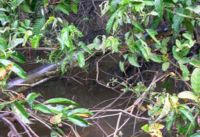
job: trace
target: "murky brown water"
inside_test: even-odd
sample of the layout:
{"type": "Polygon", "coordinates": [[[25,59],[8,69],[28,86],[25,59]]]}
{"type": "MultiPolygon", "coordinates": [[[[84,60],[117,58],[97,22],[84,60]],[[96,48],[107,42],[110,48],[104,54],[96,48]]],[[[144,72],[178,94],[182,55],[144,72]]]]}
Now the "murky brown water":
{"type": "MultiPolygon", "coordinates": [[[[82,85],[81,85],[76,82],[72,80],[62,79],[58,80],[53,80],[39,86],[31,90],[32,91],[36,91],[40,92],[43,96],[46,99],[54,97],[65,97],[71,99],[72,99],[77,102],[83,107],[90,108],[92,108],[98,104],[105,100],[113,99],[119,96],[119,93],[116,93],[116,92],[98,85],[94,82],[88,82],[88,81],[82,85]]],[[[106,137],[105,133],[102,132],[103,129],[108,135],[114,131],[113,128],[115,128],[117,120],[118,117],[110,117],[108,118],[100,119],[96,121],[100,127],[96,126],[92,126],[87,128],[82,129],[84,128],[79,129],[79,134],[80,132],[81,137],[106,137]]],[[[122,129],[123,137],[132,137],[133,127],[133,125],[134,121],[132,120],[122,129]]],[[[40,133],[41,137],[47,137],[49,133],[48,132],[47,130],[42,131],[40,128],[40,133]]],[[[102,105],[103,106],[107,105],[111,102],[108,101],[108,102],[102,105]]],[[[142,137],[141,135],[140,133],[140,137],[142,137]]],[[[146,135],[143,137],[147,137],[146,135]]]]}
{"type": "MultiPolygon", "coordinates": [[[[64,79],[56,79],[47,82],[41,85],[29,90],[28,92],[40,92],[44,98],[45,99],[56,97],[65,97],[71,99],[72,99],[77,102],[83,107],[90,108],[92,108],[98,104],[105,100],[113,99],[119,96],[119,93],[115,92],[111,90],[98,85],[94,82],[88,82],[88,81],[82,85],[72,80],[64,79]]],[[[82,137],[105,137],[109,134],[113,133],[117,120],[118,117],[108,117],[110,118],[105,118],[94,121],[100,126],[94,125],[87,128],[82,128],[78,129],[79,133],[82,137]],[[102,131],[103,129],[104,133],[102,131]]],[[[121,137],[132,137],[133,127],[134,120],[130,120],[124,128],[122,128],[121,133],[124,135],[121,137]]],[[[50,131],[39,124],[36,125],[38,126],[32,126],[34,130],[38,134],[42,137],[50,137],[50,131]]],[[[0,137],[6,137],[6,134],[8,131],[5,126],[1,125],[0,126],[0,137]]],[[[102,106],[108,105],[111,102],[107,101],[109,102],[102,104],[102,106]]],[[[140,133],[140,137],[142,137],[141,135],[140,133]]],[[[142,136],[146,137],[146,135],[142,136]]]]}

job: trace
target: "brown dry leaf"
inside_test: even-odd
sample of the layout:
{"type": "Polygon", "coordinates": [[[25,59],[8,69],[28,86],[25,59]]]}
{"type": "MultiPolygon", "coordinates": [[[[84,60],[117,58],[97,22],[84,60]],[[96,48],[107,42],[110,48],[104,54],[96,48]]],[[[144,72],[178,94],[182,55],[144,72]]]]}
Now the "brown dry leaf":
{"type": "Polygon", "coordinates": [[[0,80],[3,80],[6,76],[7,72],[6,69],[1,67],[0,70],[0,80]]]}

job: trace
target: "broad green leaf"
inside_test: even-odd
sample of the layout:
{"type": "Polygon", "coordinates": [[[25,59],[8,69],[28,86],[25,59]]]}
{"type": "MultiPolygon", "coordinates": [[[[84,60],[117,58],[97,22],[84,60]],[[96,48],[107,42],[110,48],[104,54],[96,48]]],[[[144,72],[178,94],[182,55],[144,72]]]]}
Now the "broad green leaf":
{"type": "Polygon", "coordinates": [[[155,0],[155,8],[157,12],[158,12],[160,17],[162,18],[163,14],[163,0],[155,0]]]}
{"type": "Polygon", "coordinates": [[[179,64],[180,68],[182,72],[182,76],[183,80],[187,81],[188,79],[189,81],[189,75],[190,73],[188,69],[185,65],[181,64],[179,64]]]}
{"type": "Polygon", "coordinates": [[[194,119],[193,115],[190,110],[186,110],[185,108],[180,108],[179,111],[190,121],[193,126],[195,125],[195,117],[194,119]]]}
{"type": "Polygon", "coordinates": [[[68,119],[68,120],[74,124],[81,127],[87,127],[89,125],[88,122],[78,116],[73,115],[66,118],[68,119]]]}
{"type": "Polygon", "coordinates": [[[194,66],[195,67],[196,67],[200,68],[200,60],[198,59],[192,58],[190,62],[190,64],[194,66]]]}
{"type": "Polygon", "coordinates": [[[45,100],[45,104],[62,104],[73,105],[77,106],[79,105],[75,102],[71,100],[64,98],[54,98],[50,99],[46,101],[45,100]]]}
{"type": "Polygon", "coordinates": [[[194,92],[199,95],[200,93],[200,68],[196,68],[196,70],[195,68],[191,75],[191,85],[194,92]]]}
{"type": "Polygon", "coordinates": [[[55,7],[56,12],[57,11],[60,11],[67,15],[69,15],[70,7],[67,5],[63,5],[65,4],[61,3],[59,4],[55,7]]]}
{"type": "Polygon", "coordinates": [[[16,116],[17,114],[19,118],[25,123],[30,124],[30,122],[28,118],[29,116],[27,112],[28,111],[26,111],[24,106],[18,102],[15,102],[12,106],[12,110],[15,114],[16,112],[16,116]]]}
{"type": "Polygon", "coordinates": [[[169,68],[170,64],[169,62],[164,62],[162,65],[162,70],[165,71],[169,68]]]}
{"type": "Polygon", "coordinates": [[[0,11],[0,22],[4,27],[8,22],[9,24],[10,20],[9,15],[8,17],[5,13],[1,13],[0,11]]]}
{"type": "Polygon", "coordinates": [[[85,66],[85,58],[83,52],[79,51],[81,52],[78,52],[77,57],[78,63],[81,68],[85,66]]]}
{"type": "MultiPolygon", "coordinates": [[[[181,25],[184,19],[185,18],[177,14],[175,14],[174,14],[173,18],[173,22],[172,27],[177,34],[178,34],[178,33],[180,30],[181,25]]],[[[177,7],[176,12],[177,13],[183,14],[184,10],[183,8],[178,8],[177,7]]]]}
{"type": "Polygon", "coordinates": [[[4,51],[8,48],[6,39],[2,37],[0,37],[0,48],[3,52],[4,51]]]}
{"type": "Polygon", "coordinates": [[[41,31],[45,24],[45,18],[43,17],[36,19],[34,24],[33,27],[33,31],[34,35],[38,35],[41,34],[41,31]]]}
{"type": "Polygon", "coordinates": [[[35,35],[30,39],[31,47],[36,49],[37,48],[39,47],[40,41],[42,37],[39,33],[38,35],[35,35]]]}
{"type": "Polygon", "coordinates": [[[22,78],[26,78],[27,77],[26,73],[21,67],[14,63],[8,60],[2,59],[0,59],[0,63],[7,67],[7,66],[12,65],[14,66],[11,67],[11,71],[12,71],[17,75],[22,78]]]}
{"type": "Polygon", "coordinates": [[[19,52],[14,52],[13,55],[12,53],[10,57],[15,60],[15,61],[20,63],[23,64],[24,64],[26,60],[24,56],[24,55],[19,52]]]}
{"type": "Polygon", "coordinates": [[[150,59],[155,62],[158,63],[162,63],[162,56],[160,55],[155,54],[151,54],[151,55],[150,59]]]}
{"type": "Polygon", "coordinates": [[[133,55],[129,55],[128,58],[129,63],[134,66],[136,67],[140,67],[140,65],[138,63],[137,57],[133,55]]]}
{"type": "Polygon", "coordinates": [[[72,115],[81,114],[85,114],[92,115],[93,114],[90,110],[83,108],[76,108],[78,109],[74,109],[68,112],[67,113],[68,116],[72,115]]]}
{"type": "Polygon", "coordinates": [[[197,102],[198,100],[197,96],[192,92],[190,91],[184,91],[178,94],[178,96],[179,98],[184,99],[188,99],[193,100],[197,102]]]}
{"type": "Polygon", "coordinates": [[[38,93],[33,92],[29,94],[28,94],[26,98],[26,100],[31,107],[33,106],[33,103],[38,96],[39,98],[40,94],[38,93]]]}
{"type": "Polygon", "coordinates": [[[34,105],[33,109],[39,111],[43,113],[50,114],[52,114],[51,108],[50,110],[46,105],[40,104],[36,104],[38,105],[34,105]]]}

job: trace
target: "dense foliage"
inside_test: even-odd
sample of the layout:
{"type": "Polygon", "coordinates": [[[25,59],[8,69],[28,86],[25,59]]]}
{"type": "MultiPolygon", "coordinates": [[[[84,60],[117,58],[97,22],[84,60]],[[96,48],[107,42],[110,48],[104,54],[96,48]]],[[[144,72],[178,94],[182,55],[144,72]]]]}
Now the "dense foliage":
{"type": "Polygon", "coordinates": [[[51,115],[50,123],[56,130],[59,134],[63,134],[58,127],[60,123],[66,120],[80,126],[87,126],[88,122],[83,119],[93,114],[88,109],[78,108],[78,104],[68,99],[60,98],[50,99],[42,103],[36,100],[40,95],[36,93],[30,93],[27,97],[21,96],[12,91],[6,90],[6,83],[13,71],[18,76],[22,78],[26,78],[26,72],[18,65],[25,63],[25,57],[19,52],[18,48],[43,49],[47,48],[51,49],[45,61],[49,63],[56,63],[60,65],[61,71],[63,75],[70,67],[76,67],[85,68],[87,59],[99,52],[103,55],[108,52],[119,55],[121,59],[119,62],[119,68],[125,75],[129,64],[134,68],[141,68],[146,63],[157,64],[161,68],[157,71],[164,79],[171,78],[178,82],[182,84],[182,91],[177,91],[178,94],[163,90],[157,92],[156,83],[152,80],[151,84],[138,81],[138,83],[126,83],[119,80],[114,80],[112,84],[119,83],[124,91],[134,92],[138,98],[150,100],[145,103],[149,104],[146,106],[150,120],[141,128],[154,137],[162,137],[162,129],[165,128],[169,132],[176,128],[178,135],[195,137],[200,136],[199,128],[200,124],[200,57],[199,49],[200,43],[200,6],[198,0],[112,0],[102,2],[99,7],[101,11],[101,18],[109,17],[106,24],[106,35],[97,36],[92,43],[85,43],[81,41],[83,34],[74,24],[68,21],[65,17],[78,12],[78,0],[63,0],[53,1],[43,0],[39,1],[35,0],[0,0],[0,76],[2,93],[9,97],[13,98],[7,101],[2,98],[0,106],[1,111],[8,109],[19,115],[23,122],[27,124],[30,122],[28,118],[31,116],[30,110],[51,115]]]}

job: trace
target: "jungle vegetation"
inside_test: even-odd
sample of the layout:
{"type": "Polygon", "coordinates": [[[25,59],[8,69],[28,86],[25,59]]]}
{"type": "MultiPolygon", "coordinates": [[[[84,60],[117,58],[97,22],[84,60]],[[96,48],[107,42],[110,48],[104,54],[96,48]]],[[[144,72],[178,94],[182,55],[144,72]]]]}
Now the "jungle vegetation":
{"type": "MultiPolygon", "coordinates": [[[[173,136],[200,137],[200,24],[200,2],[196,0],[90,0],[0,0],[0,84],[1,88],[0,107],[0,122],[6,124],[9,130],[8,137],[21,136],[16,127],[16,123],[11,118],[15,120],[22,128],[29,137],[39,137],[31,128],[30,125],[37,121],[42,123],[51,130],[50,137],[65,136],[68,134],[63,130],[63,126],[71,128],[75,136],[80,136],[73,129],[74,126],[86,127],[92,125],[90,121],[92,117],[96,112],[87,108],[82,108],[80,104],[70,99],[60,97],[41,101],[41,94],[37,92],[18,91],[19,85],[14,90],[8,88],[10,80],[16,77],[26,80],[29,76],[24,66],[28,60],[28,55],[32,56],[35,63],[46,64],[57,64],[56,75],[59,77],[66,75],[72,68],[79,68],[87,73],[91,71],[89,66],[90,60],[95,60],[95,82],[112,90],[116,90],[123,94],[128,92],[132,94],[136,97],[127,108],[119,111],[119,116],[123,113],[134,119],[138,119],[144,121],[141,130],[153,137],[173,136]],[[114,69],[119,69],[118,76],[114,76],[108,81],[101,81],[99,77],[100,73],[100,67],[99,63],[108,56],[113,56],[117,57],[116,61],[118,65],[114,69]],[[169,78],[175,86],[175,92],[164,87],[158,88],[161,83],[167,84],[169,78]],[[32,51],[42,52],[42,54],[31,55],[32,51]]],[[[120,128],[116,126],[116,132],[111,136],[118,137],[120,128]]]]}

